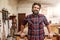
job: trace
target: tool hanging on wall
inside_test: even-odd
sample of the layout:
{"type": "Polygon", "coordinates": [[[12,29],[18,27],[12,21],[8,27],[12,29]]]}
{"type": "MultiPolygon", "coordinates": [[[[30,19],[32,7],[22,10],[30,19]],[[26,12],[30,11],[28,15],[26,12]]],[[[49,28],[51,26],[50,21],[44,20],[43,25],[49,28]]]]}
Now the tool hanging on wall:
{"type": "Polygon", "coordinates": [[[4,8],[3,8],[1,12],[2,12],[2,15],[3,27],[2,39],[5,40],[6,40],[5,28],[6,21],[7,19],[8,27],[8,36],[9,34],[9,23],[8,14],[9,14],[7,10],[4,8]]]}

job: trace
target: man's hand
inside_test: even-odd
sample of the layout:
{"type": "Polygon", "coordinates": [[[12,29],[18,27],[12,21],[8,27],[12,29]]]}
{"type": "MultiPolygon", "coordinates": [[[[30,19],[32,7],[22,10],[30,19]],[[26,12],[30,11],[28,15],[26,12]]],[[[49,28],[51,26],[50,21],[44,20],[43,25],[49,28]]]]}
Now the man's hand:
{"type": "Polygon", "coordinates": [[[20,34],[21,37],[25,37],[25,34],[23,33],[20,34]]]}
{"type": "Polygon", "coordinates": [[[53,33],[49,33],[48,36],[49,39],[52,39],[53,37],[53,33]]]}

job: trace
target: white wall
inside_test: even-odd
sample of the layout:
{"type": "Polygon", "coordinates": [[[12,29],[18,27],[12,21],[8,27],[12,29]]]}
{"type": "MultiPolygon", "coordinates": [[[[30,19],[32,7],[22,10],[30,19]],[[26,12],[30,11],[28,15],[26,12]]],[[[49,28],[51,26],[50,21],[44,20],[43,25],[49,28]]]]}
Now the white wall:
{"type": "Polygon", "coordinates": [[[32,13],[31,12],[32,3],[25,2],[21,1],[18,6],[18,13],[26,13],[27,15],[32,13]]]}
{"type": "Polygon", "coordinates": [[[0,26],[1,24],[0,29],[0,36],[1,40],[2,40],[2,32],[3,28],[2,17],[2,13],[0,13],[0,17],[1,15],[0,20],[0,26]]]}
{"type": "Polygon", "coordinates": [[[47,11],[48,14],[47,15],[48,19],[52,21],[52,23],[60,23],[60,3],[56,4],[55,6],[49,7],[48,8],[48,13],[47,11]]]}
{"type": "Polygon", "coordinates": [[[1,12],[2,8],[4,8],[8,10],[10,14],[17,14],[17,2],[14,0],[0,0],[0,10],[1,12]]]}

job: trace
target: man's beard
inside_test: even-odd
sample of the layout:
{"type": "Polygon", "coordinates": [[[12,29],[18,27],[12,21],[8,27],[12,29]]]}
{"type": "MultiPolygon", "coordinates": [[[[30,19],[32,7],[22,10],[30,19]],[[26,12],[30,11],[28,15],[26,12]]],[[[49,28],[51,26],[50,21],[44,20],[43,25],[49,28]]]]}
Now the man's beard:
{"type": "Polygon", "coordinates": [[[38,15],[39,13],[39,11],[35,10],[36,11],[32,11],[34,15],[38,15]]]}

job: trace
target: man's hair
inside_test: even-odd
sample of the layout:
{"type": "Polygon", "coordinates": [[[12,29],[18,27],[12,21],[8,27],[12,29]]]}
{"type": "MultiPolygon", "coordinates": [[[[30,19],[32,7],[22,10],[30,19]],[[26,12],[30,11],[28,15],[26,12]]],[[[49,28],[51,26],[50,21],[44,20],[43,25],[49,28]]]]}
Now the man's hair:
{"type": "Polygon", "coordinates": [[[35,3],[32,5],[32,9],[35,5],[39,5],[37,6],[41,7],[41,4],[39,3],[35,3]]]}

